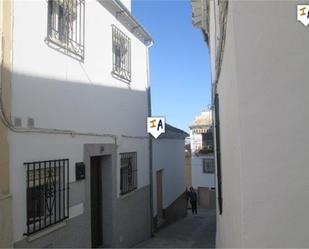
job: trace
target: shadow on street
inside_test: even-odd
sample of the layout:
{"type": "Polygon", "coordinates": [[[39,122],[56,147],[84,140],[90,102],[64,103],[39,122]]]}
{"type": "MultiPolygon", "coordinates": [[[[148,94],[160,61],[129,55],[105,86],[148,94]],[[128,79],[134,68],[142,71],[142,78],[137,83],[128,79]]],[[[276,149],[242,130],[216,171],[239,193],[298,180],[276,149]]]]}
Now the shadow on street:
{"type": "Polygon", "coordinates": [[[133,247],[138,248],[215,248],[216,222],[216,213],[215,209],[198,209],[198,215],[193,215],[189,209],[188,212],[188,216],[184,218],[173,224],[162,229],[155,233],[154,237],[141,243],[133,247]]]}

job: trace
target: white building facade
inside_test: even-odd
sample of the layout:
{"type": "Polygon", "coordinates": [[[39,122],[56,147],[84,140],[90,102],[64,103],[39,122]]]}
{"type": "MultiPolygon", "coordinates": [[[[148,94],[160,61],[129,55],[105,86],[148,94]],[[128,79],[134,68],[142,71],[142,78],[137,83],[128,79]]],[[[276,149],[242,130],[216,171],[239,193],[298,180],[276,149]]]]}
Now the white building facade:
{"type": "Polygon", "coordinates": [[[204,110],[201,114],[197,116],[193,122],[190,127],[190,143],[191,151],[192,183],[192,187],[196,189],[202,188],[206,188],[210,189],[215,187],[215,179],[213,146],[212,123],[212,114],[211,110],[204,110]]]}
{"type": "Polygon", "coordinates": [[[155,218],[155,225],[159,226],[165,221],[170,222],[174,221],[184,216],[187,208],[185,174],[185,139],[188,135],[187,133],[170,125],[166,124],[165,129],[165,133],[160,135],[158,139],[153,139],[153,154],[152,158],[153,164],[153,214],[155,218]]]}
{"type": "Polygon", "coordinates": [[[13,242],[16,247],[53,247],[130,246],[150,236],[151,225],[150,202],[149,142],[146,130],[146,118],[149,112],[148,50],[153,41],[149,35],[130,13],[131,1],[56,0],[54,1],[12,1],[11,16],[12,24],[11,43],[11,111],[9,139],[10,167],[10,186],[12,198],[13,242]]]}
{"type": "Polygon", "coordinates": [[[193,9],[193,24],[202,29],[209,47],[212,69],[213,102],[216,112],[215,118],[216,170],[218,181],[217,191],[218,203],[217,228],[217,247],[271,247],[275,248],[290,247],[309,247],[307,232],[309,225],[308,209],[309,205],[308,193],[309,157],[308,153],[309,139],[308,129],[309,121],[308,109],[309,101],[307,95],[309,91],[307,69],[309,55],[307,47],[309,40],[309,29],[297,20],[297,4],[309,4],[309,1],[192,1],[193,9]]]}

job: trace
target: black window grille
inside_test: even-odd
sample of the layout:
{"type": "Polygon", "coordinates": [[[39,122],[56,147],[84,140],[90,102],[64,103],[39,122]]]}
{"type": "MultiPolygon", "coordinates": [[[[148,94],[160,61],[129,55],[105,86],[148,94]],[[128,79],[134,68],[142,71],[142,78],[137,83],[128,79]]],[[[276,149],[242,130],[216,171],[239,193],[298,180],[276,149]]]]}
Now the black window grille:
{"type": "Polygon", "coordinates": [[[216,160],[217,180],[218,190],[217,194],[218,202],[219,214],[222,214],[223,208],[222,188],[222,184],[221,165],[221,157],[220,138],[220,129],[219,110],[219,96],[220,95],[216,94],[214,99],[215,109],[215,128],[216,152],[216,160]]]}
{"type": "Polygon", "coordinates": [[[118,78],[127,82],[131,82],[131,43],[130,38],[117,28],[116,26],[112,25],[112,29],[113,51],[113,69],[112,74],[118,78]]]}
{"type": "Polygon", "coordinates": [[[137,153],[135,152],[131,152],[129,153],[121,153],[120,156],[121,163],[120,174],[120,194],[125,194],[134,190],[137,188],[137,153]]]}
{"type": "Polygon", "coordinates": [[[30,235],[57,223],[61,222],[69,217],[69,159],[59,159],[61,160],[41,161],[23,163],[26,167],[27,181],[27,231],[24,235],[30,235]]]}
{"type": "Polygon", "coordinates": [[[203,159],[203,173],[207,173],[212,174],[214,173],[214,160],[212,159],[203,159]]]}
{"type": "Polygon", "coordinates": [[[75,58],[83,60],[84,58],[84,40],[85,18],[85,0],[48,0],[48,33],[47,40],[59,50],[75,58]]]}
{"type": "Polygon", "coordinates": [[[202,141],[203,147],[212,148],[213,148],[213,131],[212,127],[208,129],[206,133],[202,133],[202,141]]]}

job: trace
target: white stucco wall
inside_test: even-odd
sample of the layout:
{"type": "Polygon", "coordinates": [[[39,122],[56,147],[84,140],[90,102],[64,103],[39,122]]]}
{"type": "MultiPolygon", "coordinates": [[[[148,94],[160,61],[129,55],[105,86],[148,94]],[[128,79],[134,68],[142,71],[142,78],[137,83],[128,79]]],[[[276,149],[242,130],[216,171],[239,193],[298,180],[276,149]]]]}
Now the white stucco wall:
{"type": "MultiPolygon", "coordinates": [[[[309,91],[307,69],[309,55],[306,47],[309,41],[308,28],[296,20],[296,5],[305,3],[298,1],[229,1],[228,22],[222,69],[218,86],[220,101],[221,147],[223,202],[223,213],[217,217],[217,247],[308,247],[309,241],[307,234],[309,223],[308,210],[309,206],[308,191],[309,157],[307,152],[309,141],[307,129],[309,122],[309,115],[307,109],[309,102],[307,95],[309,91]]],[[[211,42],[214,36],[214,26],[212,21],[211,42]]],[[[214,56],[214,43],[212,42],[211,51],[214,56]]]]}
{"type": "MultiPolygon", "coordinates": [[[[139,136],[147,136],[146,129],[146,119],[148,111],[147,102],[147,63],[146,58],[147,48],[111,15],[104,8],[98,1],[86,1],[85,36],[85,62],[79,62],[47,46],[44,40],[47,33],[47,1],[14,1],[13,50],[12,54],[13,62],[12,89],[12,117],[20,117],[25,128],[27,124],[27,118],[34,118],[35,127],[46,128],[68,129],[82,132],[105,133],[118,135],[118,153],[136,151],[138,166],[138,188],[149,184],[149,166],[148,139],[125,138],[120,135],[139,136]],[[112,23],[131,38],[132,79],[131,84],[127,84],[112,77],[112,23]]],[[[83,145],[94,143],[114,143],[114,139],[101,137],[28,134],[10,133],[11,186],[13,201],[14,241],[21,240],[26,228],[26,175],[23,163],[29,161],[48,160],[64,158],[70,158],[70,182],[75,181],[75,163],[83,160],[83,145]]],[[[119,167],[118,169],[118,187],[119,185],[119,167]]],[[[120,163],[118,158],[118,168],[120,163]]]]}
{"type": "Polygon", "coordinates": [[[203,187],[215,187],[214,174],[203,173],[203,158],[214,158],[214,156],[212,155],[197,155],[193,152],[198,151],[202,148],[203,143],[202,138],[202,134],[197,134],[192,131],[194,130],[190,130],[190,143],[192,154],[191,158],[192,178],[192,185],[194,188],[203,187]]]}
{"type": "Polygon", "coordinates": [[[184,161],[185,157],[184,148],[184,140],[178,139],[157,139],[153,141],[153,194],[154,216],[157,214],[157,196],[156,171],[163,169],[163,208],[167,208],[171,204],[186,190],[185,181],[185,171],[184,161]]]}
{"type": "Polygon", "coordinates": [[[194,156],[194,154],[191,158],[192,176],[192,187],[196,189],[199,187],[209,187],[207,188],[215,187],[215,175],[213,174],[207,173],[203,173],[203,159],[214,159],[214,156],[212,155],[206,155],[194,156]]]}
{"type": "Polygon", "coordinates": [[[192,153],[193,153],[198,150],[202,148],[202,134],[198,134],[194,133],[191,129],[190,131],[190,145],[192,153]]]}
{"type": "Polygon", "coordinates": [[[244,210],[243,215],[243,223],[244,229],[242,242],[244,247],[309,247],[307,232],[309,225],[308,209],[309,205],[308,191],[309,187],[308,179],[309,171],[308,165],[309,157],[308,151],[309,139],[308,127],[309,123],[309,100],[307,94],[309,90],[307,68],[309,57],[307,46],[309,39],[309,29],[296,20],[296,5],[305,3],[301,1],[278,1],[265,2],[255,1],[244,4],[235,3],[238,14],[234,18],[237,55],[236,59],[238,80],[240,82],[239,93],[240,111],[241,115],[240,126],[242,133],[242,178],[245,189],[243,197],[244,210]],[[249,17],[248,12],[257,13],[251,19],[259,33],[254,32],[245,22],[249,17]],[[251,37],[255,34],[255,38],[251,37]]]}
{"type": "MultiPolygon", "coordinates": [[[[216,244],[218,248],[223,247],[241,247],[241,230],[242,232],[241,221],[242,206],[241,199],[241,175],[240,162],[241,164],[239,117],[238,110],[239,106],[238,101],[238,84],[236,77],[235,54],[236,54],[234,41],[233,5],[229,4],[228,21],[227,26],[226,43],[224,49],[224,58],[220,78],[220,84],[218,84],[218,89],[220,101],[220,121],[221,143],[221,160],[223,211],[222,215],[217,215],[217,223],[216,244]]],[[[214,33],[217,25],[213,17],[218,16],[217,1],[211,1],[210,8],[210,47],[212,71],[212,75],[213,81],[215,76],[215,53],[218,48],[219,44],[214,33]]],[[[214,140],[216,139],[214,135],[214,140]]]]}

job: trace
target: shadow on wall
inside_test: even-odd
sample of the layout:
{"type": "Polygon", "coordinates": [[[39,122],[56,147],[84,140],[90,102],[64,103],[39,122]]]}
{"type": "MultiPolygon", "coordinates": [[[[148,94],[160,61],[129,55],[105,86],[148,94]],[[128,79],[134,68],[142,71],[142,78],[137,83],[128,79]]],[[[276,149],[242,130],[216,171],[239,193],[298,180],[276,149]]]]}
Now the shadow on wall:
{"type": "Polygon", "coordinates": [[[132,90],[125,82],[123,88],[104,86],[99,83],[86,83],[57,79],[53,79],[17,73],[12,74],[12,119],[18,117],[22,118],[22,127],[27,127],[27,120],[23,120],[23,118],[34,118],[34,127],[45,128],[70,129],[79,131],[113,133],[129,135],[146,135],[146,122],[145,117],[147,117],[148,111],[147,91],[142,91],[132,90]]]}
{"type": "Polygon", "coordinates": [[[163,214],[164,222],[162,225],[158,226],[158,222],[157,217],[158,216],[154,217],[155,230],[156,229],[162,228],[179,220],[183,218],[187,215],[187,195],[186,191],[180,195],[175,201],[166,208],[163,210],[163,214]]]}
{"type": "Polygon", "coordinates": [[[164,215],[168,223],[171,223],[176,221],[186,216],[187,214],[187,195],[186,191],[178,197],[170,206],[165,209],[164,210],[164,215]]]}
{"type": "MultiPolygon", "coordinates": [[[[54,129],[72,130],[78,132],[105,133],[118,135],[141,136],[147,136],[146,129],[146,118],[148,114],[148,106],[147,91],[132,90],[125,82],[123,88],[104,86],[99,83],[90,83],[49,78],[19,73],[13,73],[10,87],[6,80],[5,92],[11,88],[11,103],[12,123],[16,123],[16,118],[20,119],[19,126],[24,128],[28,127],[54,129]],[[33,119],[32,125],[29,122],[29,118],[33,119]]],[[[119,210],[127,210],[118,214],[118,219],[123,221],[122,217],[126,216],[130,222],[125,222],[117,232],[122,235],[121,242],[118,236],[118,246],[129,246],[140,241],[150,234],[145,228],[148,224],[150,219],[147,205],[142,207],[146,214],[142,220],[143,213],[136,208],[128,210],[128,202],[135,204],[135,198],[148,197],[148,187],[141,190],[145,195],[133,195],[125,201],[119,200],[117,205],[124,206],[119,210]],[[130,224],[135,224],[135,230],[128,228],[130,224]]],[[[40,239],[31,242],[31,246],[53,245],[55,247],[89,247],[89,217],[83,214],[69,220],[66,226],[40,239]],[[71,237],[70,242],[65,238],[71,237]]],[[[13,199],[14,235],[15,242],[21,241],[17,246],[24,247],[28,245],[23,234],[26,224],[26,185],[24,169],[17,164],[11,164],[12,193],[13,199]]],[[[77,193],[83,192],[84,186],[77,190],[72,189],[70,195],[70,202],[77,193]]],[[[11,155],[22,162],[24,158],[17,152],[11,151],[11,155]]],[[[42,157],[50,152],[42,148],[42,157]]],[[[2,69],[2,75],[10,73],[6,69],[2,69]]],[[[149,199],[142,198],[146,203],[150,203],[149,199]]]]}

